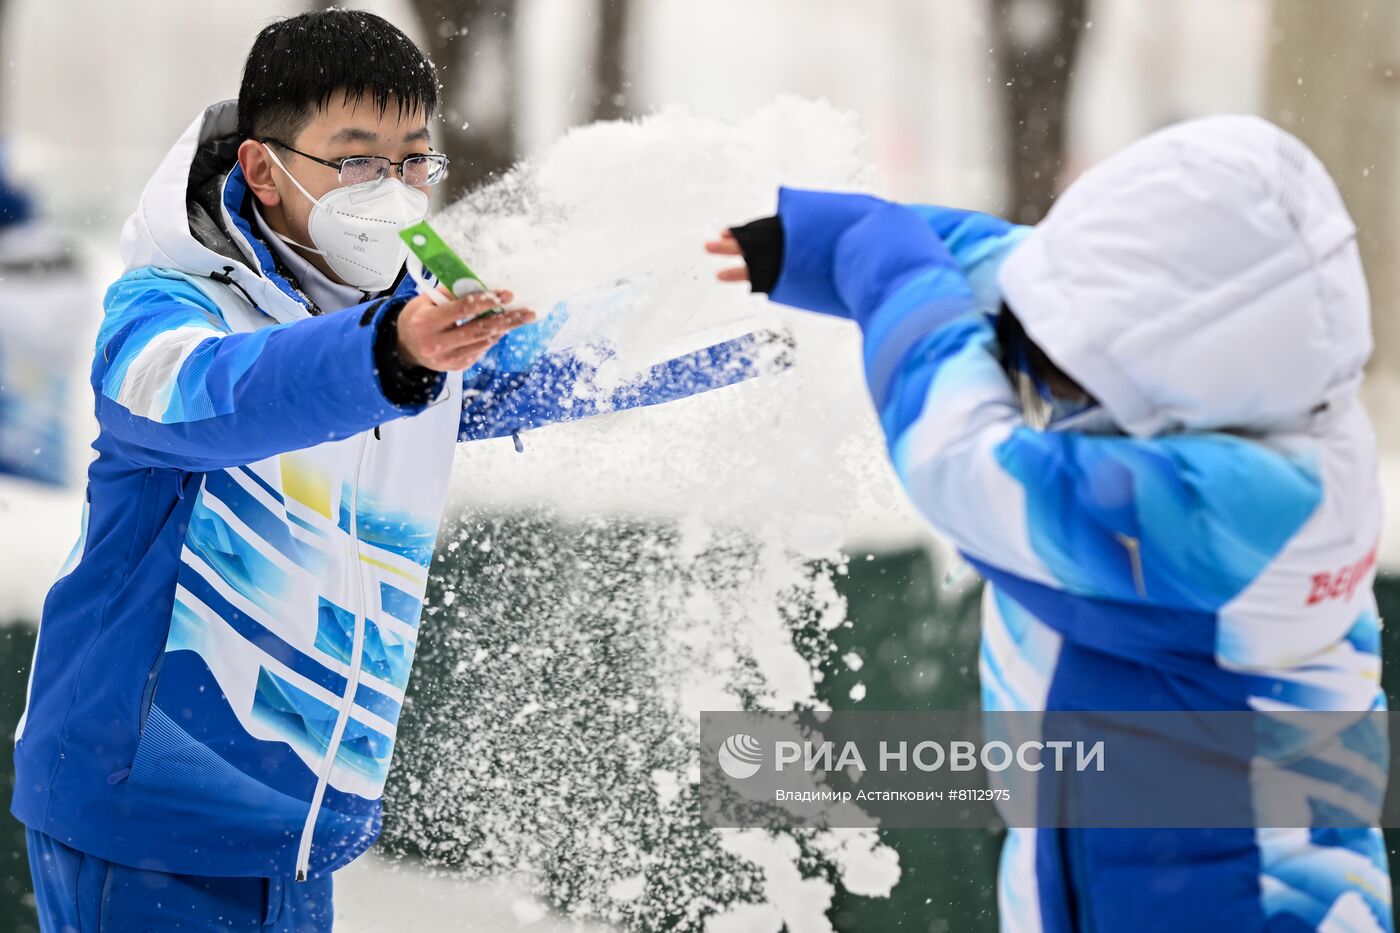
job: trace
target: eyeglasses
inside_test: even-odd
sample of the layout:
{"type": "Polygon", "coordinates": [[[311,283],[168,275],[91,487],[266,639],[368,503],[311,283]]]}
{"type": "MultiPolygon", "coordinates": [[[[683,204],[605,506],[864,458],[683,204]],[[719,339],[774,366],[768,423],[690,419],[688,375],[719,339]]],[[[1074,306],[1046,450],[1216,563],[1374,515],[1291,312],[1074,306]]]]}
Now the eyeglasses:
{"type": "Polygon", "coordinates": [[[427,186],[437,184],[445,177],[449,160],[447,156],[439,153],[418,153],[409,155],[397,163],[383,156],[352,156],[336,160],[328,160],[317,157],[272,138],[266,138],[259,141],[278,146],[317,163],[337,169],[340,183],[344,185],[364,184],[384,179],[392,169],[397,168],[404,183],[413,186],[427,186]]]}

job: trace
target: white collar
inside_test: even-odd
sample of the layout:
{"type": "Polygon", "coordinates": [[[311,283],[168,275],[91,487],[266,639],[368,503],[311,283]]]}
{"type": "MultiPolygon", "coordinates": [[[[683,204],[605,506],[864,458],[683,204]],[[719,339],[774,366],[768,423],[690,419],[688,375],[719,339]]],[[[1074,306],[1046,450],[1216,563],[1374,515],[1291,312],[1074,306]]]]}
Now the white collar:
{"type": "Polygon", "coordinates": [[[296,283],[322,312],[332,312],[367,301],[373,294],[353,286],[331,281],[326,275],[292,247],[281,240],[265,221],[259,206],[255,202],[253,209],[255,221],[265,241],[292,274],[296,283]]]}

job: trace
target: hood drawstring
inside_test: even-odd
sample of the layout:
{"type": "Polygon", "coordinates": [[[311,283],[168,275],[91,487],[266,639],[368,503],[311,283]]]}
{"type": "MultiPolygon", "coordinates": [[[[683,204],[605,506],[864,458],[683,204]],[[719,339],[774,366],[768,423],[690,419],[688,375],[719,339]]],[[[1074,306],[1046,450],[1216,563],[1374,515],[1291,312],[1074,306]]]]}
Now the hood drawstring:
{"type": "Polygon", "coordinates": [[[217,282],[236,289],[255,310],[262,311],[257,303],[240,283],[229,274],[236,268],[231,265],[226,265],[222,271],[208,272],[208,277],[217,282]]]}

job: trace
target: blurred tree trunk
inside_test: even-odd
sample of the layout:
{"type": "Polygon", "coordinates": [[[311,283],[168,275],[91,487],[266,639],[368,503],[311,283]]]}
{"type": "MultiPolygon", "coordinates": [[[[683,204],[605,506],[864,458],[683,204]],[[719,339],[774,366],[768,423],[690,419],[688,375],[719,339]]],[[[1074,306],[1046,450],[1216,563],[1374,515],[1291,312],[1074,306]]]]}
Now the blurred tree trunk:
{"type": "Polygon", "coordinates": [[[621,119],[629,114],[626,92],[628,88],[626,55],[628,31],[632,9],[631,0],[599,0],[599,27],[593,63],[594,87],[591,115],[593,121],[621,119]]]}
{"type": "Polygon", "coordinates": [[[509,168],[518,156],[515,130],[516,84],[514,53],[515,3],[511,0],[409,0],[420,21],[427,45],[426,51],[436,67],[442,87],[442,124],[435,128],[435,146],[451,159],[451,168],[440,195],[445,203],[452,203],[481,182],[509,168]],[[469,119],[462,104],[468,80],[478,78],[502,89],[495,112],[472,113],[469,119]],[[473,75],[473,66],[489,68],[492,62],[500,65],[501,74],[473,75]]]}
{"type": "Polygon", "coordinates": [[[1058,191],[1058,181],[1065,158],[1067,114],[1070,87],[1084,25],[1088,0],[992,0],[991,16],[998,79],[1004,87],[1005,115],[1010,166],[1008,217],[1022,223],[1035,223],[1045,215],[1058,191]]]}
{"type": "MultiPolygon", "coordinates": [[[[1393,0],[1275,0],[1273,40],[1267,92],[1267,115],[1308,143],[1332,172],[1355,220],[1372,291],[1376,350],[1372,372],[1385,378],[1374,390],[1395,395],[1391,402],[1400,402],[1400,265],[1394,258],[1400,234],[1400,168],[1396,161],[1400,145],[1400,5],[1393,0]]],[[[1400,442],[1393,428],[1387,441],[1400,442]]]]}

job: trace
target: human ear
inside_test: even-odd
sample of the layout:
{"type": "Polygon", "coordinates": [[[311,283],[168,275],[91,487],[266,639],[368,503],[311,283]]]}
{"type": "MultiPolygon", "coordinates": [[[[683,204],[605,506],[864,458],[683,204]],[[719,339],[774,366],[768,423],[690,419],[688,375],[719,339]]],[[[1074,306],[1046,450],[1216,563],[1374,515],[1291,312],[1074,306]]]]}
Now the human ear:
{"type": "Polygon", "coordinates": [[[272,163],[263,144],[251,139],[246,139],[240,145],[237,152],[238,160],[249,188],[265,207],[274,207],[280,205],[281,197],[274,183],[272,163]]]}

